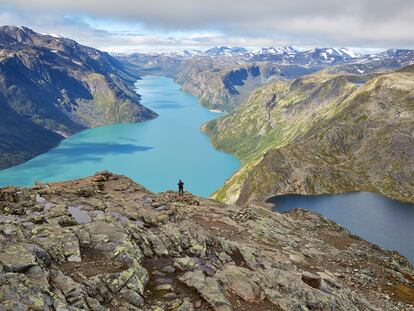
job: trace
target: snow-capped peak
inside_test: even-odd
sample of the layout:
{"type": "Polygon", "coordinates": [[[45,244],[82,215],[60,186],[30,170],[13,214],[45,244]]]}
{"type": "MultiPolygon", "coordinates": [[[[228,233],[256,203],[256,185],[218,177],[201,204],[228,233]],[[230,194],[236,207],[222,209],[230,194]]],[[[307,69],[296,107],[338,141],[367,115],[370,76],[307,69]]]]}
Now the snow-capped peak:
{"type": "Polygon", "coordinates": [[[351,58],[357,58],[361,57],[361,54],[358,52],[354,50],[347,48],[342,48],[338,49],[342,54],[351,58]]]}
{"type": "Polygon", "coordinates": [[[270,47],[268,48],[263,48],[256,50],[254,50],[250,53],[258,55],[267,55],[271,54],[276,55],[289,54],[294,53],[297,51],[291,47],[270,47]]]}

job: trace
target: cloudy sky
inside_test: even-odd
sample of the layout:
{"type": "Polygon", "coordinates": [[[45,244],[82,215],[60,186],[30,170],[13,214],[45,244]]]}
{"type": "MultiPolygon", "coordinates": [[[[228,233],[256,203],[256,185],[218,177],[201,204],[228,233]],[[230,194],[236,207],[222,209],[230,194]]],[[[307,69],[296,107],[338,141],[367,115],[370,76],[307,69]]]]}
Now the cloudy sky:
{"type": "Polygon", "coordinates": [[[133,51],[141,48],[190,47],[203,48],[220,45],[256,47],[269,46],[285,46],[289,45],[305,47],[324,46],[362,48],[366,49],[385,48],[414,48],[414,0],[229,0],[43,0],[0,0],[0,24],[25,25],[39,32],[57,34],[72,38],[84,44],[110,51],[133,51]]]}

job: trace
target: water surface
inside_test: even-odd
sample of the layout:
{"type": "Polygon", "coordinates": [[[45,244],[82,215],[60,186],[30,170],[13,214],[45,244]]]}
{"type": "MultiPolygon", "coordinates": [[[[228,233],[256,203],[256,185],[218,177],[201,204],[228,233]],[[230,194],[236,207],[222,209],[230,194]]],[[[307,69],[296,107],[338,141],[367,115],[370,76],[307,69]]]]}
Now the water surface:
{"type": "Polygon", "coordinates": [[[171,78],[148,76],[137,82],[137,92],[142,95],[142,104],[157,112],[160,116],[154,120],[133,124],[121,124],[86,130],[66,139],[57,147],[21,165],[0,171],[0,186],[11,185],[30,186],[36,181],[47,182],[60,181],[88,176],[102,170],[107,170],[128,176],[153,191],[175,190],[179,178],[183,179],[186,189],[198,195],[207,196],[223,185],[224,181],[240,166],[238,160],[231,155],[215,150],[212,146],[208,137],[200,132],[200,126],[207,121],[216,118],[218,114],[202,107],[194,96],[180,91],[180,87],[171,78]]]}
{"type": "Polygon", "coordinates": [[[275,204],[274,210],[284,212],[296,208],[301,208],[317,212],[341,225],[362,238],[389,250],[396,250],[400,253],[408,258],[413,265],[414,263],[414,205],[389,199],[377,194],[365,192],[356,192],[347,194],[307,196],[299,195],[286,195],[273,197],[268,201],[275,204]]]}

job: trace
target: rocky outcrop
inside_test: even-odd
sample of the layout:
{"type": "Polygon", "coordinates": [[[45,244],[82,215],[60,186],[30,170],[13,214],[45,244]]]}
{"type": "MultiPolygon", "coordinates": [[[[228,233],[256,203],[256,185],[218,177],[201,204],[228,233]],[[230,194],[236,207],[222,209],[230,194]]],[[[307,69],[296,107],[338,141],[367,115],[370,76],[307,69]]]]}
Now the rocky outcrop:
{"type": "Polygon", "coordinates": [[[298,210],[285,214],[271,212],[267,207],[249,204],[242,209],[185,193],[182,197],[173,192],[154,194],[125,177],[103,172],[88,178],[61,183],[39,184],[31,188],[18,188],[12,187],[0,189],[0,310],[244,310],[414,310],[413,287],[414,270],[405,258],[394,252],[386,251],[356,237],[334,223],[314,213],[298,210]]]}

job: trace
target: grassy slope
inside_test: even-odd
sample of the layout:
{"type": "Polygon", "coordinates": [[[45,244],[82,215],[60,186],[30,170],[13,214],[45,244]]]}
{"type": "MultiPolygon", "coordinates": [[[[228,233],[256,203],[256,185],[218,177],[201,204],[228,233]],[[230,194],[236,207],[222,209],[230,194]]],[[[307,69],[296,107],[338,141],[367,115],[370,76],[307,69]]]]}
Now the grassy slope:
{"type": "Polygon", "coordinates": [[[360,77],[342,75],[335,76],[319,73],[299,79],[290,84],[280,82],[258,89],[243,106],[234,113],[209,123],[203,128],[213,139],[214,146],[235,154],[242,160],[242,168],[215,195],[218,199],[242,204],[251,199],[262,199],[271,195],[285,193],[319,193],[358,190],[376,191],[401,200],[414,201],[413,170],[412,166],[414,150],[413,131],[413,105],[414,74],[411,67],[403,71],[382,75],[367,77],[371,79],[362,86],[355,83],[360,77]],[[266,103],[270,100],[272,94],[276,94],[277,98],[269,114],[266,103]]]}

